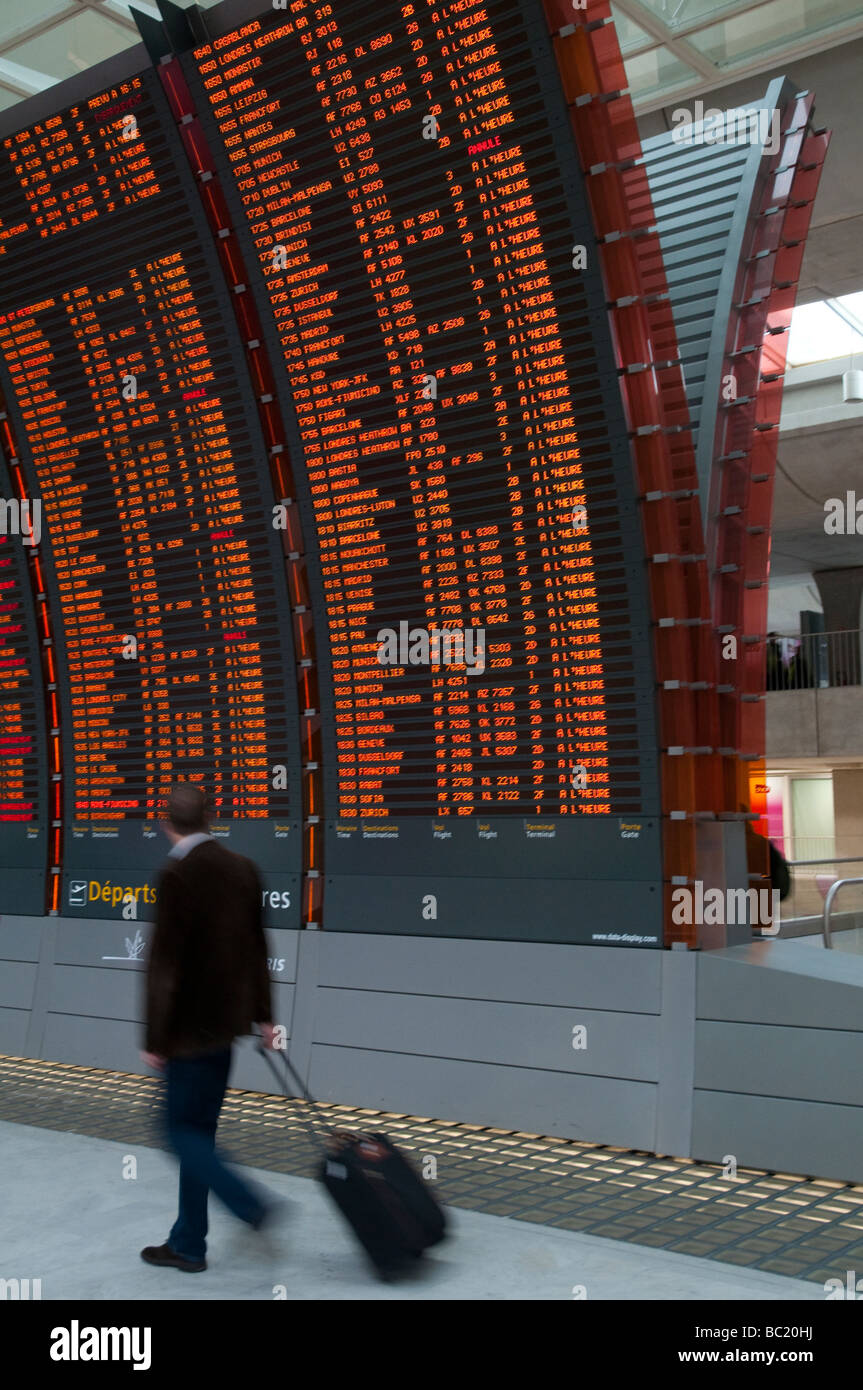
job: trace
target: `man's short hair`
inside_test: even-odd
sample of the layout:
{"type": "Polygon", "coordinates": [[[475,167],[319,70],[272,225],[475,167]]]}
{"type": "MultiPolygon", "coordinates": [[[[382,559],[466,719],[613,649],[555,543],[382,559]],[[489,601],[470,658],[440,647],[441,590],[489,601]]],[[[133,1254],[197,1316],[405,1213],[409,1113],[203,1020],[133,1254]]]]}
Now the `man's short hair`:
{"type": "Polygon", "coordinates": [[[171,786],[167,801],[167,817],[174,830],[184,835],[192,834],[206,829],[207,821],[207,807],[205,793],[200,787],[192,783],[180,781],[171,786]]]}

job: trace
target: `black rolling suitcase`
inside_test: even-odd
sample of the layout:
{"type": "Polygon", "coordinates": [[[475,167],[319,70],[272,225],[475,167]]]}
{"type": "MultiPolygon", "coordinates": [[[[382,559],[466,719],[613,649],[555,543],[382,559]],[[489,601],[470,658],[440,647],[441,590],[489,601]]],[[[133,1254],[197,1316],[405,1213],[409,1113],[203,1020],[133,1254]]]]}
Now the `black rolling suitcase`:
{"type": "MultiPolygon", "coordinates": [[[[329,1130],[322,1144],[316,1139],[323,1152],[318,1174],[379,1273],[384,1278],[397,1274],[445,1236],[446,1221],[443,1212],[426,1183],[384,1134],[329,1130]]],[[[281,1052],[286,1070],[298,1092],[313,1106],[314,1102],[286,1055],[281,1052]]],[[[282,1084],[271,1050],[259,1043],[258,1048],[282,1084]]]]}

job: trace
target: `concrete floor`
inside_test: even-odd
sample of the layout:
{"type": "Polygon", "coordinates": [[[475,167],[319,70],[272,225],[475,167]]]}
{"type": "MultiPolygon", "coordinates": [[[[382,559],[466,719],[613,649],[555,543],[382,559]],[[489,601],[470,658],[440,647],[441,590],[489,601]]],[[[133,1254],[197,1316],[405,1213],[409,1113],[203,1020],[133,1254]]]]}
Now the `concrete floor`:
{"type": "Polygon", "coordinates": [[[450,1210],[452,1238],[429,1254],[419,1275],[396,1285],[379,1284],[322,1188],[311,1180],[246,1168],[247,1178],[291,1202],[271,1237],[254,1236],[212,1200],[208,1271],[194,1276],[145,1266],[138,1256],[142,1245],[163,1243],[175,1215],[176,1169],[173,1160],[161,1151],[0,1121],[0,1170],[4,1174],[0,1217],[0,1278],[42,1279],[42,1299],[203,1300],[207,1299],[374,1300],[570,1300],[576,1297],[592,1300],[824,1300],[821,1285],[516,1220],[461,1210],[450,1210]],[[135,1160],[137,1177],[123,1177],[132,1167],[135,1160]]]}

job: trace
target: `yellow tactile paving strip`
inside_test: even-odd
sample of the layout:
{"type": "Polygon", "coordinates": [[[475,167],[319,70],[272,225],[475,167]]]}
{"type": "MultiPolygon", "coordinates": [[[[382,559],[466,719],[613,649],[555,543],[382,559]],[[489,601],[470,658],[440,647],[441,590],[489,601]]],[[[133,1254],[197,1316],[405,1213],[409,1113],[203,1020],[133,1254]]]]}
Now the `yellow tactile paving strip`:
{"type": "MultiPolygon", "coordinates": [[[[725,1177],[721,1167],[587,1143],[419,1117],[330,1105],[318,1108],[321,1125],[384,1130],[418,1163],[436,1175],[437,1194],[447,1204],[820,1282],[863,1267],[863,1186],[739,1168],[735,1177],[725,1177]]],[[[157,1079],[57,1063],[0,1056],[0,1119],[151,1147],[165,1147],[160,1125],[160,1084],[157,1079]]],[[[308,1137],[308,1106],[264,1094],[233,1090],[225,1098],[219,1139],[229,1156],[248,1165],[303,1176],[315,1174],[317,1155],[308,1137]]]]}

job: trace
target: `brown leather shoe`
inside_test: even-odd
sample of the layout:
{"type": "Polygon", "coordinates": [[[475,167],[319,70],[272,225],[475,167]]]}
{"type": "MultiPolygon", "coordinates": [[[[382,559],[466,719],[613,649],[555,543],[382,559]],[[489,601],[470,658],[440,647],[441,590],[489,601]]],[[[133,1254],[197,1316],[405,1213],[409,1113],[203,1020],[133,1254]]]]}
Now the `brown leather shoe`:
{"type": "Polygon", "coordinates": [[[185,1272],[192,1273],[204,1271],[207,1267],[206,1260],[195,1261],[187,1259],[173,1251],[169,1245],[166,1243],[158,1247],[145,1247],[141,1252],[141,1258],[149,1264],[164,1267],[172,1267],[185,1272]]]}

